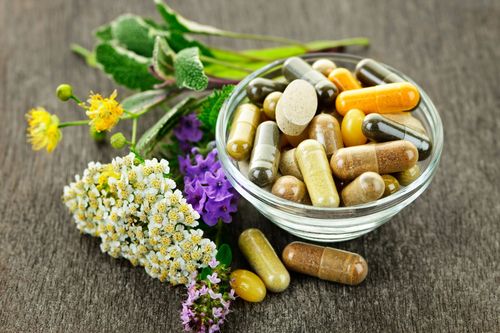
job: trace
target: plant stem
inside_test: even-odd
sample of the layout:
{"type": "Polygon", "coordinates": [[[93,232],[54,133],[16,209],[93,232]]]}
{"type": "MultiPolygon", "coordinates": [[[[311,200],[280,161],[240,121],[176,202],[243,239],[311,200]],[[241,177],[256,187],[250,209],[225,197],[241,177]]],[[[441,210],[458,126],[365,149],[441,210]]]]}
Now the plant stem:
{"type": "Polygon", "coordinates": [[[87,120],[81,120],[77,121],[63,122],[58,125],[58,128],[61,128],[75,126],[88,125],[89,123],[89,121],[87,120]]]}
{"type": "Polygon", "coordinates": [[[200,54],[200,58],[203,62],[215,64],[223,66],[229,68],[246,72],[251,73],[255,70],[248,68],[242,66],[236,65],[233,63],[220,60],[213,58],[201,55],[200,54]]]}
{"type": "Polygon", "coordinates": [[[216,229],[217,231],[215,241],[216,247],[219,247],[222,234],[223,227],[223,223],[221,219],[219,219],[216,228],[218,229],[216,229]]]}
{"type": "MultiPolygon", "coordinates": [[[[223,31],[215,33],[210,33],[210,35],[238,39],[245,39],[263,41],[274,42],[284,44],[294,45],[302,48],[306,51],[308,50],[306,46],[298,41],[282,37],[266,35],[239,33],[228,31],[223,31]]],[[[190,31],[189,34],[196,34],[207,35],[207,33],[197,32],[190,31]]]]}
{"type": "Polygon", "coordinates": [[[77,44],[71,44],[70,48],[71,48],[72,52],[82,57],[90,67],[98,68],[97,63],[95,56],[95,54],[91,51],[77,44]]]}
{"type": "Polygon", "coordinates": [[[138,120],[137,118],[133,118],[132,123],[132,135],[131,140],[132,146],[135,146],[136,141],[136,137],[137,131],[138,120]]]}
{"type": "Polygon", "coordinates": [[[80,99],[73,95],[71,95],[70,98],[71,99],[75,101],[78,105],[82,104],[82,101],[80,99]]]}

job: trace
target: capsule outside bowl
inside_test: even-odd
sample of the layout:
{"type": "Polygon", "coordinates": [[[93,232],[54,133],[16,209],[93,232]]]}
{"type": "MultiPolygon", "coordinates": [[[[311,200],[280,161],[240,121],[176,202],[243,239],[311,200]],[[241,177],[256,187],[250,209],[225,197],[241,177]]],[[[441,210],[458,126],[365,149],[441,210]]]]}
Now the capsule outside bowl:
{"type": "MultiPolygon", "coordinates": [[[[438,112],[426,92],[411,79],[402,73],[385,65],[387,69],[395,73],[407,81],[417,86],[421,97],[421,101],[417,109],[412,111],[413,115],[421,121],[424,126],[433,146],[429,156],[426,160],[419,162],[421,169],[421,176],[409,185],[401,189],[396,193],[373,202],[351,207],[327,208],[309,206],[280,198],[254,184],[244,175],[240,172],[237,162],[232,159],[225,150],[230,124],[236,108],[246,96],[246,87],[251,80],[258,77],[276,78],[282,75],[281,69],[284,60],[279,60],[268,65],[251,74],[239,83],[223,106],[219,114],[216,131],[216,142],[220,160],[227,177],[236,190],[259,211],[270,220],[283,229],[298,237],[319,242],[338,242],[356,238],[375,229],[391,219],[395,215],[421,195],[430,184],[437,170],[443,147],[443,126],[438,112]]],[[[361,58],[353,55],[332,53],[310,54],[302,56],[309,64],[321,58],[327,58],[336,63],[338,67],[343,67],[353,71],[361,58]]]]}

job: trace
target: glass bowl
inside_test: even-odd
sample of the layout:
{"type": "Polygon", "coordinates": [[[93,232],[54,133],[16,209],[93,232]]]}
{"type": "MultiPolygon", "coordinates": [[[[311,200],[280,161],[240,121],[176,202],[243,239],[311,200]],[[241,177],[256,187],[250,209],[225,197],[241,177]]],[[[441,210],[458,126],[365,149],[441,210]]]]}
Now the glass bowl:
{"type": "MultiPolygon", "coordinates": [[[[244,175],[240,171],[237,163],[227,153],[225,148],[230,126],[234,112],[242,100],[246,98],[246,87],[251,80],[258,77],[275,78],[282,76],[281,67],[285,59],[274,62],[252,73],[238,84],[231,95],[222,107],[217,121],[216,132],[216,143],[220,161],[228,179],[237,191],[261,213],[279,227],[300,238],[320,242],[336,242],[354,239],[375,229],[388,221],[396,214],[415,200],[430,184],[439,164],[443,146],[443,126],[439,115],[434,105],[423,89],[407,76],[388,66],[388,68],[419,88],[421,96],[421,100],[417,109],[412,112],[423,124],[433,144],[432,154],[425,161],[420,161],[421,175],[412,183],[389,196],[370,203],[350,207],[328,208],[316,207],[297,203],[280,198],[254,184],[244,175]]],[[[329,58],[339,66],[354,70],[356,63],[363,58],[353,55],[334,53],[306,54],[302,58],[311,63],[320,58],[329,58]]]]}

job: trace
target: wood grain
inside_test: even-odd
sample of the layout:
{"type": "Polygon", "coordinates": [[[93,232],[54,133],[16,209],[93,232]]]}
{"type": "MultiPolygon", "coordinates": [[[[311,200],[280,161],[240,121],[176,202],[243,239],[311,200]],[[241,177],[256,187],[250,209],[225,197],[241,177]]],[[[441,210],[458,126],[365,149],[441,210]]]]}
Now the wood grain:
{"type": "MultiPolygon", "coordinates": [[[[371,267],[367,280],[359,287],[348,287],[294,274],[290,288],[282,294],[270,294],[262,304],[249,304],[238,300],[224,332],[500,332],[499,308],[500,174],[500,90],[500,2],[492,0],[444,1],[369,1],[313,1],[285,0],[223,1],[171,0],[171,5],[188,17],[234,31],[274,34],[304,40],[367,36],[372,42],[370,49],[362,52],[402,70],[424,87],[440,111],[445,127],[445,148],[439,171],[429,189],[413,204],[381,228],[359,239],[334,246],[363,254],[371,267]]],[[[60,82],[71,82],[81,96],[91,89],[110,93],[114,86],[104,75],[88,68],[68,50],[69,44],[74,41],[90,47],[94,28],[125,12],[156,16],[152,1],[116,0],[0,0],[0,140],[0,332],[178,332],[181,327],[178,317],[183,290],[170,288],[121,260],[115,260],[100,252],[97,240],[79,235],[60,199],[63,187],[92,160],[109,161],[115,153],[111,149],[91,144],[85,128],[66,131],[61,145],[52,155],[34,154],[25,142],[24,114],[31,106],[42,105],[68,120],[75,118],[76,108],[57,102],[53,91],[60,82]]],[[[233,239],[245,228],[256,225],[263,230],[279,251],[293,238],[280,230],[243,202],[231,228],[233,239]]],[[[268,45],[253,42],[205,38],[215,45],[244,48],[268,45]]],[[[142,131],[155,120],[153,115],[141,124],[142,131]]],[[[243,267],[247,264],[237,255],[235,265],[243,267]]]]}

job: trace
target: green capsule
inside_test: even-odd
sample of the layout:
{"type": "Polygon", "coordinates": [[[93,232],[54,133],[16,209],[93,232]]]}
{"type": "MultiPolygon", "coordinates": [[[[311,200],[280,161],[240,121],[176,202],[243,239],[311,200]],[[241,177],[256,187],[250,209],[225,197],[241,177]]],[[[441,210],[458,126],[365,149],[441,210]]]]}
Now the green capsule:
{"type": "Polygon", "coordinates": [[[394,176],[387,174],[386,175],[382,175],[382,178],[385,184],[385,188],[384,190],[383,197],[386,197],[397,192],[399,190],[400,186],[399,182],[398,181],[394,176]]]}
{"type": "Polygon", "coordinates": [[[378,85],[382,84],[391,83],[404,82],[404,79],[395,73],[391,71],[381,64],[373,59],[365,58],[358,63],[356,67],[355,72],[356,77],[365,87],[378,85]]]}
{"type": "Polygon", "coordinates": [[[249,82],[248,86],[246,88],[247,96],[251,102],[260,106],[262,105],[266,97],[271,93],[275,91],[283,92],[287,85],[286,83],[272,80],[263,78],[256,78],[249,82]]]}
{"type": "Polygon", "coordinates": [[[414,181],[421,175],[421,171],[419,166],[420,165],[416,164],[415,165],[408,169],[397,173],[395,175],[401,185],[406,186],[410,184],[414,181]]]}

